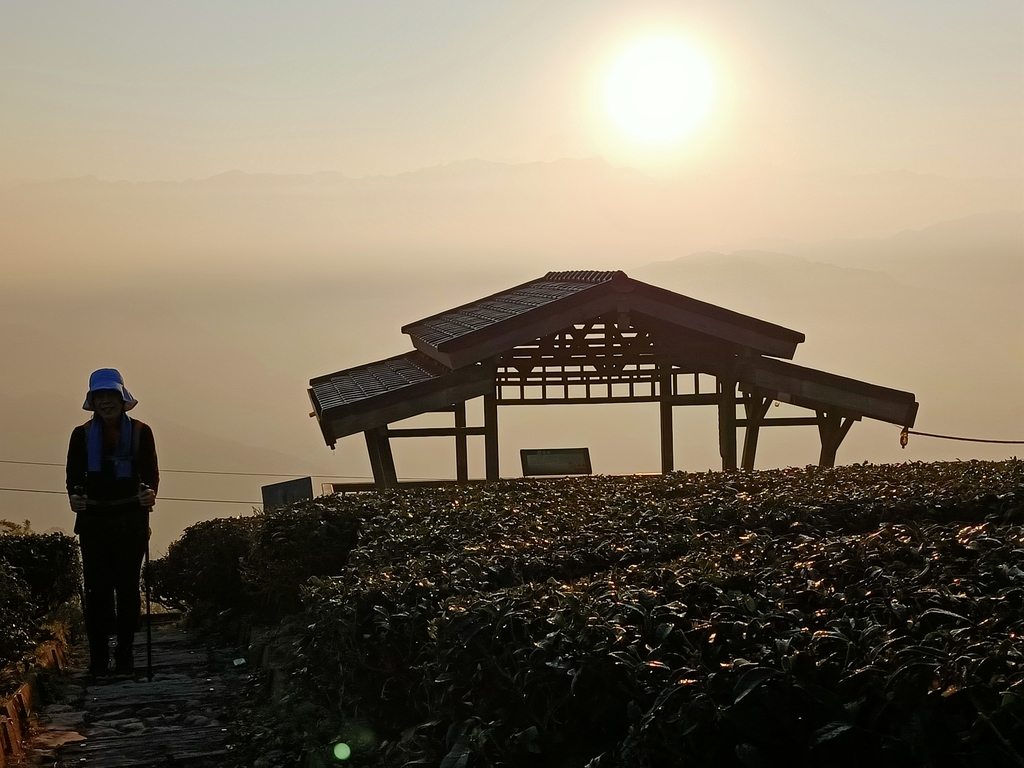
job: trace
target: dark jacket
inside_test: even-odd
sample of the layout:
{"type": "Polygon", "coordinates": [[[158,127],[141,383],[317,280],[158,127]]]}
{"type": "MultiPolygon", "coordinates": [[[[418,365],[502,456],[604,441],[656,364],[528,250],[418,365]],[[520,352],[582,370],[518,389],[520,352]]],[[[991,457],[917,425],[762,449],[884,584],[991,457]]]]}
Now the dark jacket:
{"type": "Polygon", "coordinates": [[[132,474],[130,478],[116,478],[112,466],[107,462],[103,462],[100,472],[88,473],[87,440],[87,425],[80,425],[73,430],[69,445],[66,468],[66,482],[69,495],[76,493],[76,487],[80,486],[84,489],[90,503],[90,509],[77,514],[75,533],[100,527],[112,522],[128,522],[134,520],[144,520],[145,511],[137,501],[141,482],[157,491],[159,479],[157,458],[153,433],[149,426],[133,419],[139,431],[137,457],[133,457],[132,474]]]}

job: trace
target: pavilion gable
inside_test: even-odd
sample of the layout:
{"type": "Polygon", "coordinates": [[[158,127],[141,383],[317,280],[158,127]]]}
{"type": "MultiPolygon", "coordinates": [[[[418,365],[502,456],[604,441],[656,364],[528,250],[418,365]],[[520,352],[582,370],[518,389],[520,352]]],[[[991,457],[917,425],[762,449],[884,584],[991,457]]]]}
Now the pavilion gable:
{"type": "Polygon", "coordinates": [[[806,337],[799,332],[631,279],[622,272],[551,272],[539,279],[404,326],[401,330],[410,336],[415,348],[452,369],[484,360],[519,345],[609,313],[622,317],[626,325],[631,312],[650,316],[683,332],[697,332],[717,342],[746,348],[751,354],[762,354],[791,359],[797,346],[806,337]]]}

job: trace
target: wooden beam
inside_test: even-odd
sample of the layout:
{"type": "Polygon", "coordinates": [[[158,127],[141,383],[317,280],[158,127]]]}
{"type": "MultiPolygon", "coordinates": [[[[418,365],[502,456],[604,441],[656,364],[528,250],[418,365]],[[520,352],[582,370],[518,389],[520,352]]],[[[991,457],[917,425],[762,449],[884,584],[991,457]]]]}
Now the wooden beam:
{"type": "MultiPolygon", "coordinates": [[[[467,436],[470,432],[467,427],[466,405],[464,401],[454,404],[454,416],[456,433],[455,438],[456,471],[458,483],[464,483],[468,481],[468,445],[467,436]]],[[[473,434],[480,434],[474,430],[473,434]]]]}
{"type": "MultiPolygon", "coordinates": [[[[723,401],[723,395],[714,393],[705,393],[701,394],[686,394],[674,395],[671,399],[672,406],[709,405],[722,405],[723,401]]],[[[733,405],[740,404],[742,400],[733,396],[733,405]]]]}
{"type": "MultiPolygon", "coordinates": [[[[611,397],[597,396],[586,398],[571,397],[567,398],[556,398],[552,397],[541,399],[540,397],[534,398],[502,398],[497,401],[500,406],[541,405],[581,405],[619,403],[651,403],[660,402],[660,398],[656,395],[650,396],[624,396],[611,397]]],[[[512,385],[501,385],[507,387],[512,385]]]]}
{"type": "MultiPolygon", "coordinates": [[[[783,426],[817,426],[821,421],[816,417],[781,417],[779,418],[763,418],[760,422],[758,426],[762,427],[783,426]]],[[[748,427],[750,423],[749,419],[737,419],[736,427],[748,427]]],[[[771,401],[769,398],[769,405],[771,401]]]]}
{"type": "Polygon", "coordinates": [[[390,429],[386,429],[386,435],[390,438],[431,437],[457,437],[461,434],[464,435],[485,435],[486,427],[481,426],[479,427],[466,427],[461,429],[458,427],[434,427],[412,428],[390,429]]]}
{"type": "MultiPolygon", "coordinates": [[[[603,396],[559,398],[512,398],[502,397],[497,401],[501,406],[531,405],[542,405],[546,404],[557,405],[596,404],[621,403],[649,403],[662,401],[660,395],[635,395],[631,396],[617,396],[609,397],[603,396]]],[[[692,394],[675,395],[670,398],[670,405],[675,406],[694,406],[709,405],[716,406],[721,404],[722,399],[720,395],[712,393],[692,394]]],[[[733,405],[742,404],[742,399],[736,398],[733,405]]],[[[812,418],[809,423],[816,425],[817,421],[812,418]]],[[[514,385],[505,384],[498,386],[511,387],[514,385]]]]}
{"type": "Polygon", "coordinates": [[[718,386],[719,440],[723,471],[735,470],[737,466],[736,409],[736,381],[733,377],[721,375],[717,377],[718,386]]]}
{"type": "Polygon", "coordinates": [[[364,431],[364,436],[375,487],[380,488],[386,487],[386,483],[376,434],[374,430],[370,429],[364,431]]]}
{"type": "Polygon", "coordinates": [[[745,427],[742,457],[742,466],[744,470],[753,471],[755,464],[755,457],[760,427],[763,425],[765,416],[772,402],[772,398],[768,396],[762,396],[759,392],[747,393],[744,399],[744,408],[747,418],[742,421],[745,427]]]}
{"type": "Polygon", "coordinates": [[[397,476],[393,456],[387,434],[386,426],[363,431],[365,439],[375,483],[378,488],[392,488],[398,485],[397,476]]]}
{"type": "Polygon", "coordinates": [[[670,367],[660,371],[660,425],[662,474],[668,474],[674,470],[674,442],[672,400],[673,376],[670,367]]]}
{"type": "Polygon", "coordinates": [[[493,481],[499,479],[499,455],[497,409],[497,397],[493,391],[483,395],[485,438],[485,476],[487,480],[493,481]]]}

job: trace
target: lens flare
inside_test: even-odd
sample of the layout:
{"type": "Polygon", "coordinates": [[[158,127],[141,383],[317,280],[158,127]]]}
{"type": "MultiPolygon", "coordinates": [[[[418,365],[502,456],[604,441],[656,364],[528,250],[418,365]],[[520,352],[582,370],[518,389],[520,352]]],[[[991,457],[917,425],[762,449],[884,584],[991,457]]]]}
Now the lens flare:
{"type": "Polygon", "coordinates": [[[339,761],[346,761],[351,757],[352,751],[349,745],[343,742],[339,742],[334,745],[332,749],[332,753],[335,759],[339,761]]]}

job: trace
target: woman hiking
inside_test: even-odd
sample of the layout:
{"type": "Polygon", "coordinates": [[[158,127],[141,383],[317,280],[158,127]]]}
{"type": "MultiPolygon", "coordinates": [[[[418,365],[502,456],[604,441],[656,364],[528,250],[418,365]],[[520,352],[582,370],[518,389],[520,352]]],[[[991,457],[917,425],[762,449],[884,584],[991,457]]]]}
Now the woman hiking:
{"type": "Polygon", "coordinates": [[[138,403],[126,389],[121,375],[116,369],[99,369],[92,373],[83,409],[94,413],[91,419],[71,432],[66,469],[67,486],[72,510],[76,513],[75,533],[79,536],[85,586],[85,622],[90,651],[90,673],[96,678],[109,673],[108,634],[116,633],[115,674],[134,675],[133,641],[140,614],[140,573],[149,535],[149,513],[155,502],[159,478],[154,436],[149,426],[126,415],[138,403]]]}

